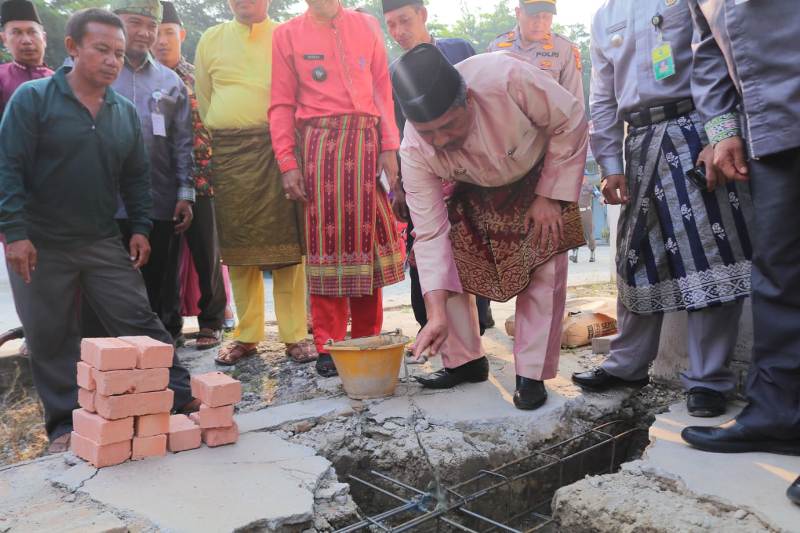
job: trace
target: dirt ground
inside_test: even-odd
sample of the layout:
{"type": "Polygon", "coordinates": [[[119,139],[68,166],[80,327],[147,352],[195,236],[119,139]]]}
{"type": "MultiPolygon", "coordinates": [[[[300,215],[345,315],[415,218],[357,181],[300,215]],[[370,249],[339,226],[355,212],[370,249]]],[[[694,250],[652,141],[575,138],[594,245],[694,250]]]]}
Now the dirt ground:
{"type": "MultiPolygon", "coordinates": [[[[275,405],[282,405],[315,398],[331,397],[343,394],[338,380],[319,380],[312,364],[297,364],[289,360],[284,353],[284,345],[278,341],[274,325],[269,323],[267,339],[258,346],[261,353],[230,368],[215,367],[212,362],[215,351],[198,352],[190,347],[182,349],[179,353],[181,359],[191,372],[206,372],[214,369],[224,371],[243,383],[243,400],[237,407],[237,412],[243,413],[256,411],[275,405]]],[[[0,466],[33,459],[44,454],[47,446],[47,440],[42,419],[43,412],[35,391],[16,384],[0,398],[0,466]]],[[[568,298],[579,298],[601,296],[614,296],[617,287],[610,283],[569,287],[568,298]]],[[[604,356],[595,356],[588,363],[601,361],[604,356]]],[[[499,322],[496,327],[503,328],[499,322]]]]}

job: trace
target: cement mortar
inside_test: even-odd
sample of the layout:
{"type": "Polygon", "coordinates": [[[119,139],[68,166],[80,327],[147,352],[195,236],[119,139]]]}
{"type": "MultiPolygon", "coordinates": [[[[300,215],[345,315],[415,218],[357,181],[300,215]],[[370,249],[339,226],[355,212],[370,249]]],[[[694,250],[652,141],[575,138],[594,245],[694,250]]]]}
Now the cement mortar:
{"type": "Polygon", "coordinates": [[[662,472],[655,472],[642,467],[640,462],[627,464],[620,473],[589,478],[561,489],[556,494],[553,505],[554,513],[562,531],[573,533],[681,533],[699,532],[752,533],[758,532],[770,533],[779,531],[749,512],[709,498],[703,498],[690,491],[679,481],[662,472]]]}

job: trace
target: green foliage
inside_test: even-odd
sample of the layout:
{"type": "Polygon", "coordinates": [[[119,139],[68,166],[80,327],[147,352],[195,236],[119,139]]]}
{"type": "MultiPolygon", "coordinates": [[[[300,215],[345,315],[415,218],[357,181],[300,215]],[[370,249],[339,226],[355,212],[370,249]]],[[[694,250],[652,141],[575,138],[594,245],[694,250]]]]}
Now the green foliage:
{"type": "MultiPolygon", "coordinates": [[[[435,20],[428,21],[432,35],[440,37],[459,37],[470,41],[478,52],[483,52],[495,37],[513,28],[516,24],[512,0],[496,0],[494,7],[485,12],[477,13],[467,7],[463,0],[458,0],[457,5],[461,15],[458,21],[449,26],[435,20]]],[[[66,56],[63,43],[65,24],[70,14],[76,10],[91,7],[107,7],[109,0],[34,0],[47,33],[48,45],[45,58],[48,65],[56,68],[62,64],[66,56]]],[[[184,55],[191,60],[194,56],[197,43],[204,30],[223,21],[230,20],[232,16],[226,0],[174,0],[188,33],[183,48],[184,55]]],[[[574,42],[581,48],[585,90],[588,96],[591,63],[589,51],[589,33],[582,24],[566,26],[555,25],[554,30],[574,42]]],[[[385,42],[391,58],[399,57],[402,51],[391,38],[386,30],[382,14],[382,0],[342,0],[344,5],[351,8],[362,7],[379,20],[386,36],[385,42]]],[[[271,0],[270,15],[273,20],[283,22],[303,11],[306,3],[302,0],[271,0]]],[[[0,62],[9,61],[10,57],[4,50],[0,50],[0,62]]],[[[438,2],[446,1],[456,3],[452,0],[434,0],[438,2]]]]}

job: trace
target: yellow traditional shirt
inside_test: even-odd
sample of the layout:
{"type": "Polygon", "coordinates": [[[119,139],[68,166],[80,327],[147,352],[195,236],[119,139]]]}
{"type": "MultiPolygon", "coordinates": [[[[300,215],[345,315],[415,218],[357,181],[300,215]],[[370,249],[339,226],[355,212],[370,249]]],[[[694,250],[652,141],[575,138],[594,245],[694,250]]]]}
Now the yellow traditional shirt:
{"type": "Polygon", "coordinates": [[[209,130],[249,128],[267,124],[267,114],[271,101],[272,63],[272,38],[276,23],[268,19],[260,23],[248,26],[234,20],[211,27],[202,36],[198,44],[195,60],[196,74],[196,92],[202,121],[209,130]]]}

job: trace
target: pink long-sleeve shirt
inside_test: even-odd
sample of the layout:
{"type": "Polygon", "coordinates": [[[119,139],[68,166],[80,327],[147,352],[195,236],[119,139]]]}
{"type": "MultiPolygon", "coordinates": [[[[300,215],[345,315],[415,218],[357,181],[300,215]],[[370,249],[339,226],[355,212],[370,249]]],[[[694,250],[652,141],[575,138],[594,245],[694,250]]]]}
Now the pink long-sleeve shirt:
{"type": "Polygon", "coordinates": [[[376,116],[380,119],[379,128],[382,151],[399,149],[400,139],[395,120],[387,54],[378,22],[368,15],[341,8],[333,21],[319,21],[308,11],[275,29],[273,40],[272,93],[269,120],[273,146],[281,173],[298,168],[295,154],[296,142],[295,129],[306,119],[353,114],[376,116]]]}
{"type": "Polygon", "coordinates": [[[470,92],[470,104],[474,117],[469,136],[461,149],[454,151],[438,151],[421,139],[411,122],[407,123],[400,152],[404,187],[416,234],[414,247],[423,293],[439,290],[461,293],[462,288],[454,260],[449,234],[450,229],[443,191],[444,181],[459,181],[487,187],[507,186],[523,177],[543,158],[543,170],[536,186],[536,193],[547,198],[570,202],[577,201],[583,176],[587,150],[588,128],[582,104],[545,72],[506,52],[496,52],[472,57],[456,65],[470,92]]]}

